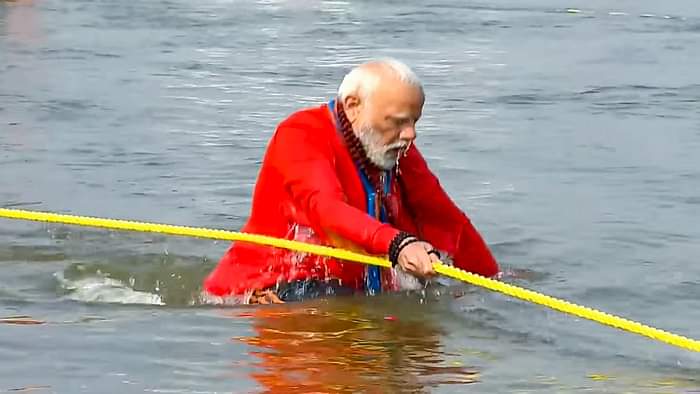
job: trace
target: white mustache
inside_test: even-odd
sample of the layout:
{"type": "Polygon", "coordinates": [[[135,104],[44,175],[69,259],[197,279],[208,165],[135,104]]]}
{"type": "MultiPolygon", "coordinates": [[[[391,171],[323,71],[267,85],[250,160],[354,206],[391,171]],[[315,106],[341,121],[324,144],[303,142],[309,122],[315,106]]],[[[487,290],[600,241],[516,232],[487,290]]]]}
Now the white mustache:
{"type": "Polygon", "coordinates": [[[402,155],[406,155],[412,141],[399,140],[395,142],[385,145],[381,145],[381,139],[378,133],[369,126],[363,126],[361,129],[362,131],[359,136],[366,153],[371,162],[384,169],[390,169],[398,164],[398,160],[402,155]]]}
{"type": "Polygon", "coordinates": [[[400,141],[387,145],[384,147],[384,151],[386,152],[393,149],[398,149],[403,150],[408,148],[409,147],[409,143],[401,141],[400,141]]]}

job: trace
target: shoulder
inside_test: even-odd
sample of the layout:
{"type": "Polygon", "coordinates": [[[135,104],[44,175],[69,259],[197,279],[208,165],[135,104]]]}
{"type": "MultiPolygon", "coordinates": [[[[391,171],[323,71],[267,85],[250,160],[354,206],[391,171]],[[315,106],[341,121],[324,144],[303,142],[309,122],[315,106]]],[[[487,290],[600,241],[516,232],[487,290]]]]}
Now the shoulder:
{"type": "Polygon", "coordinates": [[[323,152],[324,155],[329,155],[333,150],[336,136],[334,123],[332,121],[328,108],[325,104],[320,106],[305,108],[297,111],[291,114],[278,124],[270,144],[273,151],[278,154],[287,155],[303,155],[310,154],[314,152],[323,152]]]}
{"type": "Polygon", "coordinates": [[[319,106],[303,108],[287,116],[277,127],[278,130],[293,129],[309,131],[314,130],[326,130],[334,128],[331,120],[327,105],[324,104],[319,106]]]}

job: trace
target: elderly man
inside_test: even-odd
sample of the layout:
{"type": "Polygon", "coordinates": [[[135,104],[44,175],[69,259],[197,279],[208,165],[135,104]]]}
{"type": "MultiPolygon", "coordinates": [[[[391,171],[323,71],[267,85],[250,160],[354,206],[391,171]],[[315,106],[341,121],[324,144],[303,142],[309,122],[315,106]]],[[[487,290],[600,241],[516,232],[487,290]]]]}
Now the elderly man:
{"type": "Polygon", "coordinates": [[[424,103],[423,87],[415,74],[404,64],[392,59],[364,63],[349,72],[340,85],[337,96],[326,104],[298,111],[280,123],[267,148],[253,195],[251,216],[242,231],[355,250],[370,254],[387,256],[396,268],[387,269],[244,243],[234,243],[204,283],[204,290],[211,295],[223,297],[241,295],[250,303],[281,302],[311,295],[347,293],[361,290],[371,294],[400,288],[397,277],[403,271],[423,280],[434,274],[432,263],[442,257],[451,260],[455,266],[481,275],[492,276],[498,273],[498,266],[489,249],[466,215],[458,208],[446,193],[413,142],[416,138],[416,124],[420,118],[424,103]]]}

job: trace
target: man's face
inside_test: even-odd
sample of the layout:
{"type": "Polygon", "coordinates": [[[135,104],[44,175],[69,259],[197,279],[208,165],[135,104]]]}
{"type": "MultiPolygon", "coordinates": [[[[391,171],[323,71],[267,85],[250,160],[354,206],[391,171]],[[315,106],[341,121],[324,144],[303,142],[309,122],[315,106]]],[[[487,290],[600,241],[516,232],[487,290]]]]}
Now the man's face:
{"type": "Polygon", "coordinates": [[[356,109],[356,120],[353,124],[370,160],[380,168],[389,169],[393,167],[402,151],[408,148],[410,144],[416,137],[416,122],[420,119],[424,102],[423,94],[420,89],[397,80],[382,81],[369,99],[363,102],[359,102],[356,109]]]}

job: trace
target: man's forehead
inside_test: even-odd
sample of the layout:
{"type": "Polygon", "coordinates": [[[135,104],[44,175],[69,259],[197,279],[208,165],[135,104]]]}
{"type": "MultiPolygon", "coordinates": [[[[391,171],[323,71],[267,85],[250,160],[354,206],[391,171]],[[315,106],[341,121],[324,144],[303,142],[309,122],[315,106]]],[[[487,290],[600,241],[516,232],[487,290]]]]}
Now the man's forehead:
{"type": "Polygon", "coordinates": [[[382,101],[386,104],[400,106],[422,106],[424,99],[422,91],[418,88],[405,84],[403,86],[396,84],[398,85],[385,85],[375,91],[373,99],[377,99],[382,101]]]}
{"type": "Polygon", "coordinates": [[[401,80],[394,77],[389,77],[391,78],[380,79],[376,89],[378,93],[389,94],[398,94],[402,95],[409,94],[413,95],[422,96],[423,94],[422,90],[420,87],[413,85],[401,80]]]}
{"type": "Polygon", "coordinates": [[[416,116],[415,115],[415,114],[405,111],[400,111],[402,112],[395,112],[390,114],[391,117],[399,119],[410,119],[416,116]]]}

